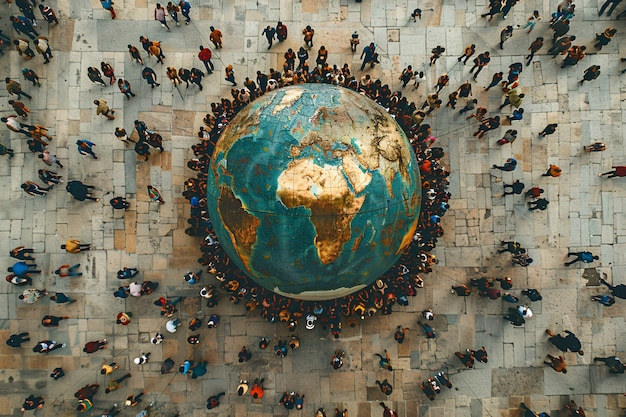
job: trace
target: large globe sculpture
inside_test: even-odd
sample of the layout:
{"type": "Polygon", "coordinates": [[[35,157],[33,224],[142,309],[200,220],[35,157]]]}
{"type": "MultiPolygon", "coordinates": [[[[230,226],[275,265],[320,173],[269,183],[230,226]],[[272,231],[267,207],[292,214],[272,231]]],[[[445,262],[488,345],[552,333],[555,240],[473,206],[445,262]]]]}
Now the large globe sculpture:
{"type": "Polygon", "coordinates": [[[421,195],[419,168],[410,144],[404,133],[385,109],[361,94],[345,88],[321,84],[307,84],[282,88],[268,93],[249,104],[234,117],[219,139],[208,170],[207,189],[207,205],[214,229],[222,247],[236,265],[258,284],[281,295],[307,300],[324,300],[348,295],[372,283],[395,263],[411,241],[418,224],[421,195]]]}

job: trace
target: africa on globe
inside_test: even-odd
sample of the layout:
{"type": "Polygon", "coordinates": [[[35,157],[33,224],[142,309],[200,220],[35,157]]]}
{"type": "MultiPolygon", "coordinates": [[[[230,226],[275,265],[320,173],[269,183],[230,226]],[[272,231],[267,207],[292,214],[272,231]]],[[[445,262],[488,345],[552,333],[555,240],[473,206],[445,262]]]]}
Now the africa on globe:
{"type": "Polygon", "coordinates": [[[395,263],[411,241],[418,224],[421,194],[419,169],[411,146],[404,133],[385,109],[361,94],[341,87],[322,84],[307,84],[287,87],[267,93],[243,108],[229,124],[218,141],[209,167],[207,183],[207,203],[214,230],[222,247],[234,263],[256,283],[281,295],[307,300],[320,300],[341,297],[359,290],[372,283],[395,263]]]}

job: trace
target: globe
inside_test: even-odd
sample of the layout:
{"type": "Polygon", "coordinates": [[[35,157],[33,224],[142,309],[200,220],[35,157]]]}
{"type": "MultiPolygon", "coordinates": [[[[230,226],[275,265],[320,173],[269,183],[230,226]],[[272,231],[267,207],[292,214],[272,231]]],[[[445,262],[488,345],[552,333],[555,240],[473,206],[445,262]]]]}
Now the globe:
{"type": "Polygon", "coordinates": [[[410,144],[404,133],[385,109],[361,94],[341,87],[322,84],[304,84],[274,90],[249,103],[231,121],[218,140],[208,169],[207,188],[207,206],[215,232],[224,251],[247,276],[261,286],[284,296],[306,300],[322,300],[342,297],[370,285],[393,265],[411,242],[418,224],[421,195],[419,168],[410,144]]]}

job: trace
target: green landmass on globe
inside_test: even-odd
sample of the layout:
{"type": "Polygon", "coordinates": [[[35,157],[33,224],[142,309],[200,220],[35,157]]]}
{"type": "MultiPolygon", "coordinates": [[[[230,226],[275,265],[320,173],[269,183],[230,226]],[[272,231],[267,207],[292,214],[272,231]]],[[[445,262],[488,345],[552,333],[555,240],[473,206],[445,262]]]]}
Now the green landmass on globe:
{"type": "Polygon", "coordinates": [[[216,146],[209,168],[207,183],[207,202],[214,229],[222,247],[236,265],[258,284],[282,295],[303,299],[332,299],[355,292],[372,283],[392,266],[411,242],[418,224],[421,199],[421,183],[418,165],[408,139],[385,109],[361,94],[341,87],[322,84],[308,84],[287,87],[267,93],[242,109],[223,132],[216,146]]]}

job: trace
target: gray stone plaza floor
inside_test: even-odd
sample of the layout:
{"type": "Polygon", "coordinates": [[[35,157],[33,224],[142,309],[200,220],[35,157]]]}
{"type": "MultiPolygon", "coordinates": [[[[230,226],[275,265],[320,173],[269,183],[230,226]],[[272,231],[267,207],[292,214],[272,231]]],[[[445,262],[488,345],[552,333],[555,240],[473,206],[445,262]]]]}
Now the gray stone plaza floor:
{"type": "MultiPolygon", "coordinates": [[[[626,165],[623,122],[626,85],[621,75],[625,28],[623,22],[597,16],[601,1],[579,0],[570,31],[589,52],[580,64],[563,70],[547,53],[552,34],[547,23],[558,2],[521,1],[504,21],[499,17],[490,22],[479,16],[487,10],[487,1],[420,1],[423,17],[415,24],[409,16],[418,3],[413,0],[232,0],[192,0],[191,23],[166,31],[152,19],[155,2],[144,0],[116,0],[117,19],[113,21],[97,0],[52,0],[61,24],[50,28],[42,19],[37,29],[49,37],[55,58],[45,66],[40,55],[26,63],[11,46],[0,60],[4,74],[18,80],[33,96],[29,121],[49,127],[54,138],[49,147],[66,167],[57,171],[67,180],[76,179],[95,185],[102,202],[75,202],[60,185],[46,197],[28,197],[19,187],[25,180],[39,181],[36,170],[46,167],[28,149],[22,136],[0,128],[0,141],[17,151],[13,160],[4,155],[0,168],[0,236],[3,265],[11,266],[8,250],[19,245],[35,248],[37,260],[44,272],[33,286],[76,296],[74,305],[57,305],[45,299],[31,306],[17,299],[22,287],[0,286],[0,339],[28,330],[32,338],[20,351],[0,343],[0,415],[19,415],[23,399],[31,393],[47,397],[39,416],[77,415],[74,391],[95,381],[103,385],[87,415],[99,416],[105,408],[145,389],[145,402],[120,414],[132,417],[154,400],[159,415],[275,416],[288,414],[278,402],[284,390],[306,394],[304,411],[290,411],[290,415],[313,416],[318,407],[348,409],[352,417],[382,416],[381,399],[396,408],[401,416],[519,416],[522,400],[535,410],[564,416],[563,405],[572,399],[584,407],[588,416],[619,417],[626,406],[626,378],[593,363],[592,357],[617,355],[626,360],[625,300],[606,309],[589,298],[607,291],[599,286],[596,272],[614,284],[626,283],[626,181],[597,177],[614,165],[626,165]],[[543,35],[546,44],[520,76],[525,119],[513,122],[520,135],[513,145],[496,145],[507,125],[481,139],[471,136],[477,124],[444,107],[427,118],[451,172],[451,208],[443,219],[445,234],[434,252],[440,260],[408,307],[396,307],[393,314],[363,321],[336,340],[318,326],[314,331],[297,330],[302,346],[283,359],[256,347],[261,335],[275,340],[289,335],[285,325],[273,325],[224,299],[215,310],[222,318],[217,329],[201,328],[201,345],[187,345],[185,326],[175,334],[166,333],[153,296],[122,300],[111,296],[119,283],[114,274],[124,265],[141,269],[140,278],[160,281],[157,296],[186,296],[178,314],[185,321],[210,314],[196,291],[184,283],[181,275],[197,266],[199,240],[184,234],[189,205],[181,195],[184,179],[195,174],[186,167],[200,125],[212,102],[230,95],[230,84],[222,77],[225,66],[233,64],[239,85],[258,70],[282,68],[284,51],[302,46],[301,30],[309,23],[316,31],[310,62],[321,44],[329,50],[329,62],[342,66],[346,61],[359,79],[360,50],[370,42],[377,42],[381,65],[365,72],[400,90],[399,74],[406,65],[425,71],[427,81],[416,90],[407,85],[403,94],[420,105],[440,74],[448,72],[451,84],[442,91],[443,98],[471,76],[457,60],[466,44],[476,43],[478,52],[491,51],[492,61],[473,84],[474,96],[495,115],[502,98],[498,88],[484,91],[493,73],[523,59],[531,40],[543,35]],[[200,44],[214,48],[208,38],[211,24],[224,33],[224,49],[214,52],[215,72],[204,79],[205,90],[180,88],[184,101],[166,80],[164,67],[142,52],[147,64],[156,70],[161,87],[151,90],[140,77],[141,66],[130,61],[126,44],[139,45],[140,34],[162,42],[166,66],[203,68],[196,56],[200,44]],[[511,304],[475,296],[464,298],[450,294],[450,286],[481,276],[512,276],[515,294],[528,287],[540,289],[544,300],[532,304],[535,316],[517,329],[501,318],[511,304]],[[165,151],[144,162],[113,136],[115,126],[124,126],[129,133],[138,117],[164,137],[165,151]],[[558,332],[571,329],[582,339],[585,355],[565,354],[569,372],[561,375],[543,364],[546,354],[559,354],[547,341],[546,327],[558,332]],[[102,60],[111,63],[117,75],[129,80],[138,96],[128,102],[115,86],[99,87],[87,79],[87,66],[99,67],[102,60]],[[502,184],[516,180],[545,189],[550,205],[546,211],[528,212],[523,196],[502,196],[502,184]],[[170,355],[178,364],[186,358],[209,361],[209,373],[196,381],[178,373],[160,375],[161,361],[170,355]],[[105,395],[106,378],[98,372],[102,363],[111,359],[133,374],[121,390],[105,395]],[[455,387],[428,401],[417,385],[440,369],[447,370],[455,387]],[[511,265],[509,254],[497,255],[498,241],[515,239],[528,248],[534,263],[527,268],[511,265]],[[266,396],[261,400],[236,396],[238,380],[265,377],[266,396]],[[489,362],[464,370],[453,352],[482,346],[489,352],[489,362]],[[500,31],[507,25],[522,25],[536,7],[543,18],[531,34],[519,27],[501,50],[498,45],[500,31]],[[280,20],[289,28],[289,38],[269,51],[261,29],[280,20]],[[418,313],[429,306],[435,311],[437,339],[426,339],[417,325],[418,313]],[[601,258],[587,270],[579,264],[564,268],[567,251],[590,250],[601,258]],[[59,247],[69,237],[92,243],[95,251],[69,256],[59,247]],[[593,47],[594,35],[613,24],[619,30],[613,41],[599,52],[593,47]],[[59,279],[53,272],[60,264],[81,262],[84,277],[59,279]],[[30,349],[43,338],[67,343],[68,347],[45,356],[30,349]],[[96,143],[97,160],[78,155],[74,143],[84,137],[96,143]],[[116,112],[115,122],[96,115],[93,99],[105,98],[116,112]],[[85,341],[108,338],[109,348],[90,355],[81,352],[85,341]],[[503,173],[488,169],[513,155],[520,162],[516,171],[503,173]],[[39,321],[46,314],[72,316],[57,328],[43,328],[39,321]],[[600,64],[602,73],[598,80],[578,85],[585,67],[600,64]],[[126,195],[132,207],[124,212],[113,211],[107,201],[115,195],[126,195]],[[21,75],[22,67],[32,67],[42,78],[42,88],[34,88],[21,75]],[[344,368],[334,372],[328,362],[336,348],[347,351],[344,368]],[[393,373],[381,370],[374,354],[386,349],[392,357],[393,373]],[[165,205],[149,202],[145,185],[154,184],[163,194],[165,205]],[[433,67],[427,65],[431,48],[442,44],[447,52],[433,67]],[[394,385],[393,395],[386,399],[374,382],[385,377],[394,385]],[[600,140],[608,145],[606,152],[586,154],[581,146],[600,140]],[[206,411],[206,397],[226,390],[220,407],[206,411]],[[410,328],[405,344],[396,344],[392,335],[398,324],[410,328]],[[115,315],[122,310],[134,313],[129,326],[115,325],[115,315]],[[239,364],[236,354],[244,344],[254,353],[251,361],[239,364]],[[562,167],[560,178],[541,177],[550,163],[562,167]],[[540,139],[538,135],[547,123],[559,123],[556,134],[540,139]],[[131,361],[142,352],[152,352],[151,361],[140,368],[131,361]],[[359,53],[351,53],[348,38],[356,30],[360,36],[359,53]],[[150,337],[159,330],[166,334],[162,345],[150,345],[150,337]],[[56,382],[48,374],[61,365],[67,376],[56,382]]],[[[18,11],[16,5],[5,5],[0,27],[11,34],[7,16],[18,11]]],[[[14,113],[2,88],[2,115],[14,113]]]]}

